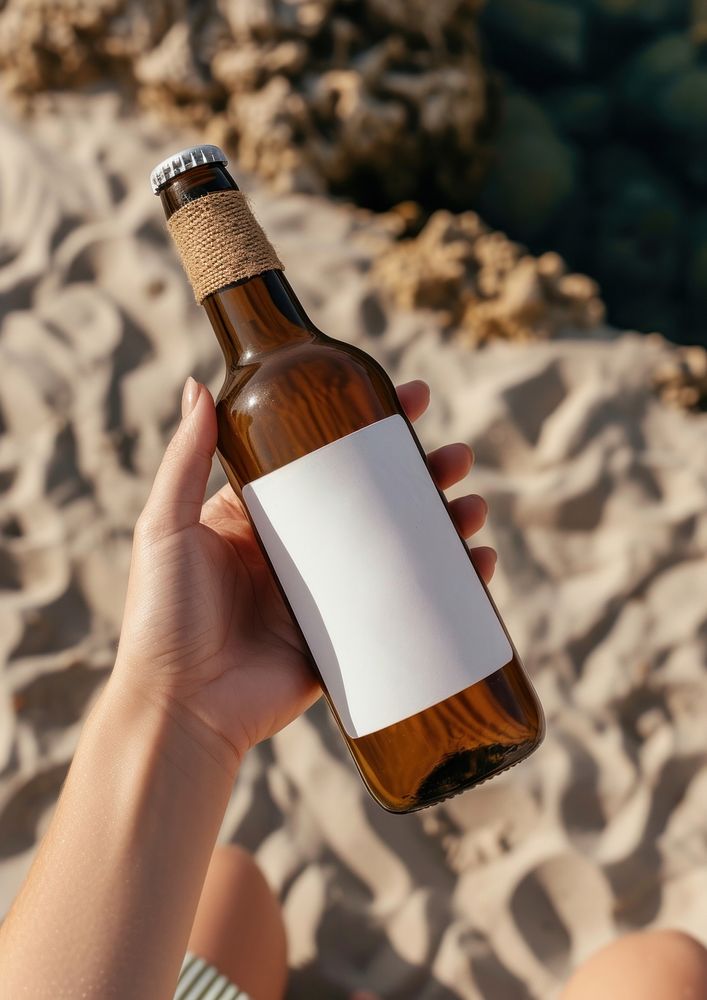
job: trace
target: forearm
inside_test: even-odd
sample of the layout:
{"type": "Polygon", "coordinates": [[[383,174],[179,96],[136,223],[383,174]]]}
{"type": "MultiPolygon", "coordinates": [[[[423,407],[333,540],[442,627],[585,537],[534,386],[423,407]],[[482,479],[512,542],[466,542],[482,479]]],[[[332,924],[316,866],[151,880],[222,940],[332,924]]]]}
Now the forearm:
{"type": "Polygon", "coordinates": [[[235,763],[217,744],[195,738],[183,709],[165,710],[111,681],[87,721],[56,811],[27,880],[0,932],[0,980],[6,1000],[67,996],[101,1000],[114,997],[129,1000],[165,1000],[172,995],[204,879],[235,774],[235,763]]]}

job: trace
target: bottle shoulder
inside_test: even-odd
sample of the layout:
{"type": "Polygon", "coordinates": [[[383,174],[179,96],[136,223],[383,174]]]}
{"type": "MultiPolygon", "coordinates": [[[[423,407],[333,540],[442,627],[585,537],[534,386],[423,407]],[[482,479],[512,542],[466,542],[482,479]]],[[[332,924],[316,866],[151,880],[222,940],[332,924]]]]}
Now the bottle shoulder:
{"type": "Polygon", "coordinates": [[[307,382],[313,379],[329,383],[344,379],[348,381],[371,381],[381,388],[392,384],[381,365],[370,355],[356,346],[320,334],[316,339],[285,345],[247,360],[241,364],[230,367],[227,371],[219,398],[232,397],[247,388],[251,394],[256,387],[274,386],[280,383],[292,383],[293,377],[307,373],[307,382]]]}
{"type": "Polygon", "coordinates": [[[219,429],[219,452],[229,471],[229,479],[241,485],[352,432],[401,411],[393,384],[378,363],[357,348],[327,338],[313,343],[299,344],[269,353],[266,359],[230,369],[217,401],[217,414],[219,429]]]}

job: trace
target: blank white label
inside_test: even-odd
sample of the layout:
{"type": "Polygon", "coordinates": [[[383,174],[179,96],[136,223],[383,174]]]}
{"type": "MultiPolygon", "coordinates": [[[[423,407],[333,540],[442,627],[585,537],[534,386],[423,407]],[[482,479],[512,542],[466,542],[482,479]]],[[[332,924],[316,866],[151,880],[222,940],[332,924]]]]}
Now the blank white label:
{"type": "Polygon", "coordinates": [[[440,702],[484,678],[512,660],[512,648],[432,480],[404,418],[396,414],[346,436],[244,486],[243,497],[345,729],[354,739],[378,731],[440,702]]]}

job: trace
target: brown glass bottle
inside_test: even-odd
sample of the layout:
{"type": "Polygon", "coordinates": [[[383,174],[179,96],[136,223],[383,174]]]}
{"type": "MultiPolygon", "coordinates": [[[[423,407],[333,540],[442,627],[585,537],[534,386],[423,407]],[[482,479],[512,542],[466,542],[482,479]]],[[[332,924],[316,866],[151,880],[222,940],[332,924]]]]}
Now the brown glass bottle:
{"type": "MultiPolygon", "coordinates": [[[[270,270],[250,279],[230,284],[209,295],[203,303],[226,360],[226,378],[217,399],[218,455],[234,490],[241,497],[244,486],[347,435],[402,411],[392,382],[377,362],[354,346],[329,338],[312,324],[281,271],[270,270]]],[[[349,737],[325,687],[327,699],[364,782],[375,799],[390,812],[406,813],[434,803],[483,781],[527,757],[542,741],[544,726],[542,710],[514,649],[512,659],[500,669],[448,699],[364,737],[349,737]]],[[[187,203],[210,193],[238,188],[222,163],[209,163],[186,170],[166,182],[159,192],[167,218],[187,203]]],[[[336,497],[322,497],[322,503],[336,503],[336,497]]]]}

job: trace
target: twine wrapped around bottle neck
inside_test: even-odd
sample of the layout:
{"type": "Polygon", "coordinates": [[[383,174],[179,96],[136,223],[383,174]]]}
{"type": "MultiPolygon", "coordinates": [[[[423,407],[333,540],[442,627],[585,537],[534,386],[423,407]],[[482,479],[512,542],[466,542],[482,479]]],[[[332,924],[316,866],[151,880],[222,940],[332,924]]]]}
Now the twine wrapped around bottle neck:
{"type": "Polygon", "coordinates": [[[285,270],[262,228],[255,218],[243,193],[237,189],[212,192],[182,206],[170,218],[167,223],[198,304],[202,303],[207,296],[225,286],[254,276],[273,269],[285,270]]]}

